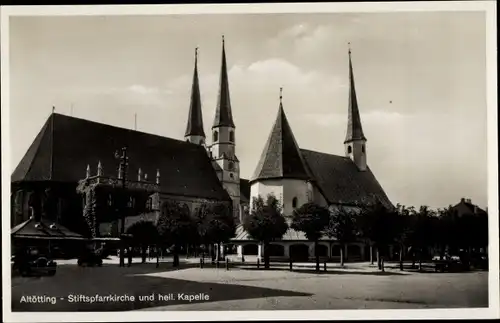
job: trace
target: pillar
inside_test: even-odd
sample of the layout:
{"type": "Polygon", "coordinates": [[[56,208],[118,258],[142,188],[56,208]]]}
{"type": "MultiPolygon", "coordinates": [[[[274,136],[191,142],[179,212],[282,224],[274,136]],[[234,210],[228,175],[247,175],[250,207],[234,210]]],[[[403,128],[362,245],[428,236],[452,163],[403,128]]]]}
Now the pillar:
{"type": "Polygon", "coordinates": [[[308,242],[309,245],[308,252],[309,257],[315,257],[315,255],[314,242],[308,242]]]}
{"type": "Polygon", "coordinates": [[[218,258],[223,259],[225,258],[225,254],[224,245],[223,243],[220,243],[219,246],[220,253],[219,254],[220,257],[218,258]]]}
{"type": "Polygon", "coordinates": [[[258,258],[262,258],[264,255],[263,248],[262,244],[259,244],[258,247],[258,258]]]}
{"type": "Polygon", "coordinates": [[[290,257],[290,245],[288,243],[284,243],[282,244],[284,247],[284,256],[288,258],[290,257]]]}
{"type": "Polygon", "coordinates": [[[348,244],[346,244],[344,248],[344,260],[348,260],[348,244]]]}
{"type": "Polygon", "coordinates": [[[243,245],[238,245],[237,248],[237,255],[238,257],[242,257],[243,255],[243,245]]]}
{"type": "Polygon", "coordinates": [[[365,245],[363,244],[358,244],[358,246],[360,249],[360,251],[361,261],[365,261],[365,245]]]}
{"type": "Polygon", "coordinates": [[[374,263],[373,254],[373,247],[374,246],[370,245],[370,264],[373,264],[374,263]]]}

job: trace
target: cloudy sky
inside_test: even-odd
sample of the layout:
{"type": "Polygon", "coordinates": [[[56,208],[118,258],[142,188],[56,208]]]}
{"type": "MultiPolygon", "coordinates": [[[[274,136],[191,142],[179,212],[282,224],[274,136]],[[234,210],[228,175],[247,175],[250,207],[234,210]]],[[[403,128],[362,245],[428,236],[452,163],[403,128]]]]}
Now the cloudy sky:
{"type": "Polygon", "coordinates": [[[299,145],[303,148],[342,155],[347,119],[347,86],[348,68],[347,43],[351,42],[353,63],[360,111],[367,142],[368,163],[394,203],[439,207],[458,202],[461,197],[468,197],[482,206],[487,205],[487,183],[485,17],[481,12],[421,13],[198,15],[152,16],[22,17],[10,18],[10,54],[12,166],[13,170],[50,114],[53,104],[57,112],[122,127],[133,128],[135,112],[139,130],[182,140],[187,118],[195,48],[199,46],[199,66],[205,130],[208,134],[214,118],[220,65],[221,35],[225,34],[233,113],[236,126],[237,154],[241,162],[241,176],[246,179],[252,175],[278,109],[279,87],[283,85],[284,107],[299,145]]]}

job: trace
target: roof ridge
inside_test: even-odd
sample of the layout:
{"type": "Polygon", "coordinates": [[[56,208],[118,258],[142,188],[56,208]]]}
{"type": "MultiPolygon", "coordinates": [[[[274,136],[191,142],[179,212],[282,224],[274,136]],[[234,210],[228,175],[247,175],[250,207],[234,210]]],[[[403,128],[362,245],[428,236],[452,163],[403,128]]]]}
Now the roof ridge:
{"type": "Polygon", "coordinates": [[[194,143],[189,143],[181,139],[178,139],[164,136],[157,134],[152,133],[138,130],[131,129],[124,127],[118,126],[96,121],[83,118],[80,118],[63,114],[58,113],[54,113],[54,115],[57,115],[68,119],[72,119],[81,121],[95,124],[105,126],[111,128],[127,131],[156,137],[173,141],[188,145],[198,146],[202,147],[200,145],[192,144],[194,143]]]}
{"type": "Polygon", "coordinates": [[[349,157],[335,154],[323,152],[315,150],[301,148],[299,147],[300,150],[303,151],[317,153],[332,156],[338,157],[346,159],[350,159],[349,157]]]}

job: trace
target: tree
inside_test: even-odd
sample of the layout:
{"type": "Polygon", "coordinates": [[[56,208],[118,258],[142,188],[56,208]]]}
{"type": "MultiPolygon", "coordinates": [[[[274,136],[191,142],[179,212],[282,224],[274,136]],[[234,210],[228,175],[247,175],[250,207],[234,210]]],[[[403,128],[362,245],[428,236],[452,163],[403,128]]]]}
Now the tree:
{"type": "Polygon", "coordinates": [[[314,242],[315,255],[316,261],[316,271],[320,271],[318,248],[318,241],[323,236],[325,228],[328,226],[330,219],[330,214],[328,209],[312,202],[304,204],[293,212],[291,228],[295,230],[304,232],[307,239],[314,242]]]}
{"type": "Polygon", "coordinates": [[[157,244],[159,236],[157,228],[152,222],[148,221],[141,220],[141,221],[136,222],[127,229],[127,233],[132,235],[132,241],[136,244],[140,245],[141,251],[142,263],[145,263],[146,259],[146,252],[147,246],[153,244],[157,244]]]}
{"type": "Polygon", "coordinates": [[[422,205],[413,217],[412,226],[412,232],[409,238],[410,243],[414,249],[418,254],[419,266],[419,270],[423,269],[422,268],[422,259],[429,247],[433,246],[435,242],[433,238],[433,217],[435,216],[435,212],[431,210],[428,206],[422,205]]]}
{"type": "Polygon", "coordinates": [[[381,202],[377,202],[363,209],[361,213],[358,217],[358,227],[360,231],[360,235],[364,238],[372,242],[377,251],[378,258],[377,261],[379,269],[384,270],[383,265],[383,260],[386,254],[386,250],[388,246],[394,243],[398,228],[396,224],[397,214],[395,208],[391,208],[384,206],[381,202]]]}
{"type": "Polygon", "coordinates": [[[339,242],[340,246],[340,265],[344,267],[344,249],[346,244],[355,240],[357,236],[356,218],[356,214],[352,211],[342,206],[340,206],[337,211],[332,212],[329,218],[329,222],[325,230],[325,234],[329,237],[335,239],[339,242]]]}
{"type": "Polygon", "coordinates": [[[410,237],[412,233],[412,218],[415,213],[414,207],[407,207],[403,205],[398,204],[396,208],[398,217],[395,220],[395,242],[400,246],[399,255],[400,270],[404,270],[403,263],[405,251],[408,245],[410,237]]]}
{"type": "Polygon", "coordinates": [[[250,237],[260,242],[264,245],[264,258],[265,268],[269,269],[269,256],[268,249],[270,242],[279,239],[281,239],[288,229],[288,226],[284,217],[278,200],[274,196],[269,194],[265,202],[260,196],[253,199],[250,214],[243,220],[243,227],[248,233],[250,237]]]}
{"type": "Polygon", "coordinates": [[[218,261],[220,254],[220,245],[227,242],[235,236],[236,227],[231,208],[227,205],[222,203],[215,203],[211,204],[202,204],[197,210],[195,214],[195,219],[198,235],[200,242],[206,245],[215,243],[218,246],[216,256],[218,261]]]}
{"type": "Polygon", "coordinates": [[[173,264],[174,268],[179,266],[179,247],[193,239],[196,234],[196,227],[194,222],[190,215],[190,211],[186,204],[180,205],[179,203],[170,200],[163,203],[160,216],[158,222],[158,231],[162,240],[172,246],[172,252],[174,257],[173,264]]]}

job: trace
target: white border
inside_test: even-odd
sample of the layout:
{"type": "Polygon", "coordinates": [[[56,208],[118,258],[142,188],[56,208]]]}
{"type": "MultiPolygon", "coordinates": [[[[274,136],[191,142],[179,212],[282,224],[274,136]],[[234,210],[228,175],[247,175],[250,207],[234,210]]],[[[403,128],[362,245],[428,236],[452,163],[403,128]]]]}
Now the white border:
{"type": "MultiPolygon", "coordinates": [[[[7,203],[2,203],[2,248],[10,251],[10,180],[10,168],[9,93],[9,16],[48,16],[117,15],[211,14],[287,13],[365,12],[452,11],[484,11],[487,15],[487,73],[488,139],[488,194],[490,254],[489,287],[489,308],[482,309],[384,310],[284,311],[232,311],[228,312],[212,311],[195,312],[191,311],[169,312],[127,312],[125,317],[122,312],[81,312],[77,314],[65,312],[42,313],[38,312],[22,313],[11,313],[11,279],[3,279],[3,314],[6,322],[29,322],[35,320],[39,322],[78,322],[93,321],[97,317],[102,321],[162,321],[173,320],[177,321],[198,320],[202,321],[255,320],[324,320],[341,319],[345,320],[362,319],[427,319],[496,318],[500,317],[499,276],[499,267],[498,168],[496,56],[496,1],[450,2],[356,3],[232,4],[218,5],[213,4],[201,5],[181,5],[65,6],[18,6],[1,8],[1,78],[2,90],[1,94],[2,174],[2,201],[7,203]]],[[[2,277],[11,277],[9,252],[2,252],[2,277]]]]}

